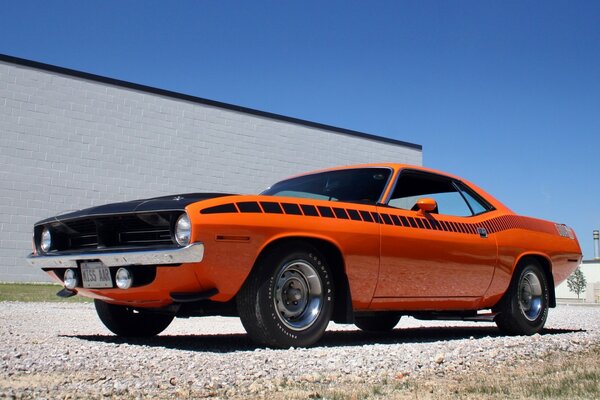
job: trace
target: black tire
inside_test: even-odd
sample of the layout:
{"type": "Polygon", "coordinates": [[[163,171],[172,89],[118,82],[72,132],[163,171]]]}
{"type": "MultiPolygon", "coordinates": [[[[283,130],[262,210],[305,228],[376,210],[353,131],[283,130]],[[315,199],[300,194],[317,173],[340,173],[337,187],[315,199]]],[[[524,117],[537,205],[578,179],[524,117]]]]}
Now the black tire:
{"type": "Polygon", "coordinates": [[[387,314],[380,314],[382,315],[363,316],[359,316],[355,317],[355,325],[360,329],[367,332],[385,332],[390,331],[397,325],[401,318],[401,315],[387,314]]]}
{"type": "Polygon", "coordinates": [[[100,300],[94,300],[96,310],[100,319],[107,328],[118,336],[129,337],[149,337],[157,335],[167,328],[174,318],[174,315],[146,312],[137,312],[132,308],[124,306],[113,305],[100,300]]]}
{"type": "Polygon", "coordinates": [[[272,249],[260,258],[244,285],[236,297],[238,311],[243,325],[252,340],[262,345],[281,348],[310,346],[321,338],[331,318],[334,300],[334,287],[330,270],[324,257],[312,246],[303,242],[291,242],[272,249]]]}
{"type": "Polygon", "coordinates": [[[510,335],[532,335],[541,331],[547,319],[549,307],[549,290],[546,276],[539,262],[534,259],[527,259],[522,261],[520,265],[516,270],[509,288],[494,310],[499,312],[495,320],[498,327],[503,333],[510,335]]]}

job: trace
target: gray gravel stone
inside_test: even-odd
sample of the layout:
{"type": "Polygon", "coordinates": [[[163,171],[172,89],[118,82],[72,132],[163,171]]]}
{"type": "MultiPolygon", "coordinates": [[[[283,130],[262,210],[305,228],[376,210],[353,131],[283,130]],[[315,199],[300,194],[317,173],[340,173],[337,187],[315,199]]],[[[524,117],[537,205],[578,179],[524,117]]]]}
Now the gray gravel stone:
{"type": "Polygon", "coordinates": [[[303,382],[314,384],[336,384],[346,382],[378,383],[383,381],[426,375],[443,376],[447,373],[467,373],[475,369],[495,369],[502,365],[532,362],[551,352],[577,352],[600,342],[600,307],[562,306],[551,310],[545,331],[541,335],[508,337],[500,335],[493,323],[419,321],[412,318],[404,318],[393,332],[382,334],[364,333],[351,326],[331,324],[323,340],[314,347],[307,349],[274,350],[257,347],[248,339],[238,319],[217,317],[176,320],[162,335],[154,338],[125,341],[110,334],[99,321],[92,304],[50,303],[21,303],[3,302],[0,308],[0,398],[109,398],[114,397],[141,398],[204,397],[208,396],[231,397],[257,396],[303,382]]]}

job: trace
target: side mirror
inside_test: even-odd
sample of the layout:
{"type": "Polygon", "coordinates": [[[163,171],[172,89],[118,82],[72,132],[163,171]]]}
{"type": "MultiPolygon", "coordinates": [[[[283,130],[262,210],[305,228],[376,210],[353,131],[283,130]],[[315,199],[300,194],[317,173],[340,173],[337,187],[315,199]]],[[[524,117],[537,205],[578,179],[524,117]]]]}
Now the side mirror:
{"type": "Polygon", "coordinates": [[[431,212],[437,209],[437,203],[434,199],[430,198],[422,198],[418,200],[416,204],[419,210],[418,212],[419,214],[423,214],[426,212],[431,212]]]}

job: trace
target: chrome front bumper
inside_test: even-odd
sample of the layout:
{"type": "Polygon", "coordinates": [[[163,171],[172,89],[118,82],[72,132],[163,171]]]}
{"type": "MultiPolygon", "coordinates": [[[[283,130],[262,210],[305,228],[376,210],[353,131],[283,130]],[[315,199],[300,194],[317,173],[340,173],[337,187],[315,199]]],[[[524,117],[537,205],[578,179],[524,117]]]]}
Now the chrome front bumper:
{"type": "Polygon", "coordinates": [[[50,254],[40,255],[36,255],[30,254],[27,258],[28,263],[32,266],[42,268],[77,268],[78,261],[87,261],[98,260],[109,267],[140,265],[163,265],[187,263],[201,262],[204,254],[204,245],[201,243],[194,243],[182,248],[159,250],[139,250],[116,252],[95,252],[68,254],[69,255],[60,254],[54,255],[50,254]]]}

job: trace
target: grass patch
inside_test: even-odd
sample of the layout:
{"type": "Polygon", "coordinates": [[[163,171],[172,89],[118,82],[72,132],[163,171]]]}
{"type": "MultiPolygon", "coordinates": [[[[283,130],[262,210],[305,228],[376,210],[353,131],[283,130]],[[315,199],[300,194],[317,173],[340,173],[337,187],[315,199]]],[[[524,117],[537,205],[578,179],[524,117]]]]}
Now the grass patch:
{"type": "Polygon", "coordinates": [[[466,393],[485,395],[499,395],[511,398],[544,399],[600,399],[600,346],[596,345],[585,352],[574,354],[558,352],[544,358],[543,362],[534,367],[521,367],[514,369],[507,373],[488,378],[480,377],[481,381],[475,384],[471,381],[465,388],[466,393]]]}
{"type": "Polygon", "coordinates": [[[445,399],[453,400],[498,399],[526,399],[533,400],[554,399],[561,400],[584,399],[600,399],[600,345],[596,344],[587,350],[577,353],[555,351],[542,359],[528,360],[524,359],[516,363],[505,363],[490,371],[475,369],[469,372],[449,373],[442,377],[435,375],[427,375],[416,378],[406,378],[400,381],[383,379],[378,383],[367,383],[359,381],[355,383],[305,384],[290,385],[264,397],[273,400],[305,400],[309,399],[336,400],[399,400],[418,399],[422,400],[445,399]]]}
{"type": "Polygon", "coordinates": [[[38,302],[91,302],[91,299],[86,298],[79,296],[74,296],[66,299],[57,296],[56,293],[62,289],[62,286],[57,284],[38,284],[16,283],[0,283],[0,301],[38,302]]]}

